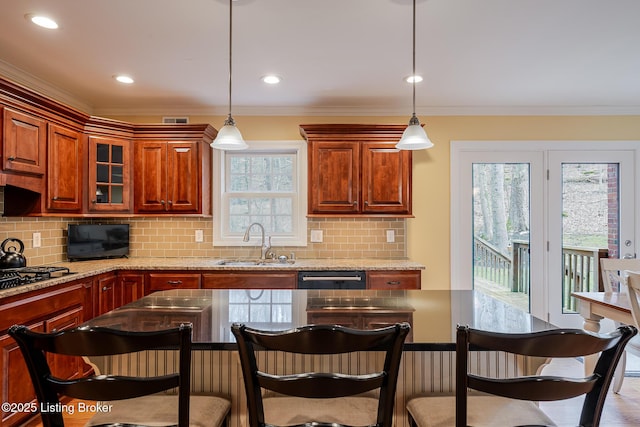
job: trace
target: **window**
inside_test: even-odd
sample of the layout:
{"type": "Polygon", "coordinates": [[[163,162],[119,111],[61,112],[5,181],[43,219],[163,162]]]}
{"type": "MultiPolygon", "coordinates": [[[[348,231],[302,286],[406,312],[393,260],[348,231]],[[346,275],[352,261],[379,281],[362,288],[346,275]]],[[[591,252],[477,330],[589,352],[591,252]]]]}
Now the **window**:
{"type": "Polygon", "coordinates": [[[307,183],[305,163],[306,159],[306,143],[302,141],[248,142],[249,149],[240,151],[224,151],[214,150],[214,170],[220,173],[214,173],[213,181],[214,195],[214,232],[213,241],[215,246],[235,246],[248,245],[241,240],[245,231],[249,225],[255,222],[260,223],[265,229],[266,234],[272,237],[272,245],[306,246],[306,189],[307,183]]]}

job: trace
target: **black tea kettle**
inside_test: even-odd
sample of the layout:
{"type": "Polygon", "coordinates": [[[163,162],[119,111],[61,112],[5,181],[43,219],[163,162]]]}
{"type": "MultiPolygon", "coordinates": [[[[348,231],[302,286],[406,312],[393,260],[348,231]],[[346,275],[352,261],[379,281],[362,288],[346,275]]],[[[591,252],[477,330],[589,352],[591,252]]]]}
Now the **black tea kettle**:
{"type": "Polygon", "coordinates": [[[6,238],[0,246],[0,269],[18,268],[25,267],[27,263],[23,253],[24,249],[24,245],[22,241],[16,238],[6,238]],[[10,242],[15,242],[19,245],[19,249],[17,251],[15,245],[7,246],[10,242]]]}

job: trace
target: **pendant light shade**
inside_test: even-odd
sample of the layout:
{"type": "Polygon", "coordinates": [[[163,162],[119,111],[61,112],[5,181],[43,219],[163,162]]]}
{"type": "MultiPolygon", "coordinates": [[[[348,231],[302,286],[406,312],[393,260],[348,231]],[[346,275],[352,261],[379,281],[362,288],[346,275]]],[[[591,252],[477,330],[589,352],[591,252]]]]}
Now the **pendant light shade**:
{"type": "Polygon", "coordinates": [[[242,150],[248,148],[248,146],[244,141],[239,129],[236,127],[232,117],[229,116],[224,125],[219,131],[214,141],[210,145],[214,148],[222,150],[242,150]]]}
{"type": "Polygon", "coordinates": [[[399,141],[395,147],[402,150],[414,150],[427,149],[433,147],[434,145],[430,140],[418,119],[415,112],[415,83],[416,85],[415,76],[415,63],[416,51],[415,47],[416,29],[416,0],[413,0],[413,72],[414,80],[411,84],[413,85],[413,113],[408,125],[399,141]]]}
{"type": "Polygon", "coordinates": [[[396,145],[396,148],[404,150],[414,150],[427,149],[433,147],[434,145],[430,140],[415,114],[414,114],[411,119],[400,140],[396,145]]]}
{"type": "Polygon", "coordinates": [[[229,79],[228,102],[228,116],[224,123],[224,126],[219,130],[217,135],[213,142],[209,145],[213,148],[223,150],[242,150],[248,148],[248,146],[243,139],[241,134],[236,125],[231,113],[232,99],[231,94],[232,96],[232,6],[233,0],[229,0],[229,79]]]}

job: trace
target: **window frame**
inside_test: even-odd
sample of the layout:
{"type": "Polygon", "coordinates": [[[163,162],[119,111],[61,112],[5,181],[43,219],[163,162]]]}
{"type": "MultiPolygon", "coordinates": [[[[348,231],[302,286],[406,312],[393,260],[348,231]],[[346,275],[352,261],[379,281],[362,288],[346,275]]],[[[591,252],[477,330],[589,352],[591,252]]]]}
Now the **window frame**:
{"type": "MultiPolygon", "coordinates": [[[[292,151],[295,157],[294,176],[293,219],[292,223],[293,229],[291,235],[284,236],[272,235],[271,246],[290,246],[307,247],[307,146],[306,141],[286,140],[284,141],[246,141],[249,148],[243,152],[266,152],[270,154],[276,154],[283,151],[292,151]]],[[[213,158],[212,189],[212,200],[214,205],[213,214],[213,246],[255,246],[255,242],[242,242],[243,233],[233,233],[228,231],[228,218],[225,199],[227,175],[226,170],[227,154],[236,155],[243,153],[241,152],[230,152],[214,149],[212,154],[213,158]]]]}

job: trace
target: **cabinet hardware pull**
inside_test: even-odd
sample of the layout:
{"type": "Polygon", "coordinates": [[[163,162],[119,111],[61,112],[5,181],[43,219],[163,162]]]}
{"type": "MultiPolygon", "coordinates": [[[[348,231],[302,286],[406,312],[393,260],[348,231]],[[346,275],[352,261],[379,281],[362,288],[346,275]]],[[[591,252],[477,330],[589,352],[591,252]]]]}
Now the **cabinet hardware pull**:
{"type": "Polygon", "coordinates": [[[102,291],[106,291],[112,288],[105,286],[102,288],[102,291]]]}
{"type": "Polygon", "coordinates": [[[168,282],[167,280],[167,284],[174,286],[181,285],[183,282],[180,280],[169,280],[168,282]]]}
{"type": "Polygon", "coordinates": [[[17,159],[16,158],[12,156],[9,156],[8,159],[9,161],[13,161],[17,159]]]}
{"type": "Polygon", "coordinates": [[[171,199],[170,201],[169,199],[168,204],[171,205],[172,203],[171,199]]]}
{"type": "Polygon", "coordinates": [[[162,200],[159,202],[163,205],[166,203],[164,202],[166,201],[162,200]]]}
{"type": "Polygon", "coordinates": [[[401,283],[400,281],[396,280],[392,281],[388,281],[387,284],[390,285],[400,285],[401,283]]]}
{"type": "Polygon", "coordinates": [[[57,201],[58,199],[58,197],[52,197],[52,201],[57,201]]]}

